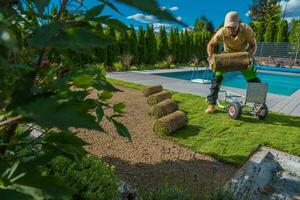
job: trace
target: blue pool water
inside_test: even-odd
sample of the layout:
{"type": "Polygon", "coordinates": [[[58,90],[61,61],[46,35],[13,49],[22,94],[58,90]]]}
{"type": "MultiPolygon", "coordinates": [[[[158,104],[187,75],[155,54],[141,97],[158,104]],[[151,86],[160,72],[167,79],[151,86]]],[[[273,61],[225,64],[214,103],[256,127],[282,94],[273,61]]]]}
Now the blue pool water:
{"type": "MultiPolygon", "coordinates": [[[[270,93],[283,95],[288,96],[292,94],[299,89],[300,89],[300,76],[296,76],[283,74],[278,74],[259,72],[258,70],[257,74],[260,79],[264,82],[268,83],[268,92],[270,93]]],[[[245,89],[247,85],[247,83],[243,76],[240,72],[228,72],[230,73],[226,73],[222,85],[230,87],[245,89]]],[[[155,74],[157,75],[187,80],[191,80],[192,75],[193,71],[189,71],[187,72],[179,72],[165,73],[155,74]]],[[[200,70],[197,77],[195,75],[194,78],[202,78],[203,78],[203,76],[204,70],[200,70]]],[[[211,70],[204,78],[209,80],[212,78],[212,73],[211,70]]]]}

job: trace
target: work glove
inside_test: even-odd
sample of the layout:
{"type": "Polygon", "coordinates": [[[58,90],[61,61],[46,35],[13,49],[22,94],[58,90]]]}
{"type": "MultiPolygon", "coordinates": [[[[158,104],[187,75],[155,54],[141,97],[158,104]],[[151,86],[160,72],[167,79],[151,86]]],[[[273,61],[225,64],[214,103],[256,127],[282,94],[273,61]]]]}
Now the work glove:
{"type": "Polygon", "coordinates": [[[251,69],[253,67],[254,63],[254,58],[252,57],[248,58],[250,59],[249,62],[248,70],[249,69],[251,69]]]}

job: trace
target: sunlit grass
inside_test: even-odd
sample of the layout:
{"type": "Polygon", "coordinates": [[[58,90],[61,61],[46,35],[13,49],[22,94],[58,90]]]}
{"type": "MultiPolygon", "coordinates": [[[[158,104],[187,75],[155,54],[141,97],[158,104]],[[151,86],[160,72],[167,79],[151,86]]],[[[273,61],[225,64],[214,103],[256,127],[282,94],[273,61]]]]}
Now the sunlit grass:
{"type": "MultiPolygon", "coordinates": [[[[255,117],[249,114],[242,114],[241,120],[236,120],[230,119],[225,111],[219,108],[215,114],[205,114],[204,111],[207,105],[204,98],[195,95],[173,92],[173,98],[179,105],[180,109],[188,114],[189,121],[188,126],[165,138],[171,139],[196,151],[209,154],[220,160],[233,164],[238,165],[242,164],[247,159],[251,153],[261,145],[265,145],[296,155],[300,155],[300,117],[293,117],[271,112],[265,120],[259,120],[255,117]]],[[[137,89],[141,89],[145,86],[110,79],[111,83],[137,89]]]]}

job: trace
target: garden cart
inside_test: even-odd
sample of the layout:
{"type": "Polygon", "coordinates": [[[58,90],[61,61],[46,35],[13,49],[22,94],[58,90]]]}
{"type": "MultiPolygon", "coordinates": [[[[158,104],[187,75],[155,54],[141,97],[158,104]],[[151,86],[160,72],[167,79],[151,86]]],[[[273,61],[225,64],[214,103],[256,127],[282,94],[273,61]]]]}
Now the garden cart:
{"type": "Polygon", "coordinates": [[[224,99],[221,99],[229,103],[230,104],[226,106],[221,104],[218,99],[218,101],[217,102],[218,106],[225,109],[228,113],[229,117],[233,119],[237,119],[241,116],[242,112],[249,113],[253,114],[255,116],[259,119],[262,120],[266,118],[268,113],[268,108],[265,102],[266,102],[267,91],[268,85],[267,83],[259,83],[249,82],[248,85],[246,93],[246,97],[226,91],[227,90],[221,90],[220,93],[221,95],[223,92],[224,99]]]}

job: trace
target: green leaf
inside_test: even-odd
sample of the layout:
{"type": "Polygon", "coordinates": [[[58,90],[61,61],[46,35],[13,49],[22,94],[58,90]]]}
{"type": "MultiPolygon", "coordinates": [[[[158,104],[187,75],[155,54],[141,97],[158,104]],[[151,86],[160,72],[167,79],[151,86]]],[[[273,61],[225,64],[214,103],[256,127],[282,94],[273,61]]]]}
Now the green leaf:
{"type": "Polygon", "coordinates": [[[98,94],[99,99],[104,101],[112,98],[113,94],[114,93],[104,90],[99,96],[98,94]]]}
{"type": "Polygon", "coordinates": [[[92,83],[94,78],[93,77],[93,76],[86,74],[80,74],[79,76],[73,77],[73,82],[75,86],[86,89],[86,88],[90,87],[92,83]]]}
{"type": "Polygon", "coordinates": [[[82,48],[82,49],[87,48],[104,48],[108,46],[117,43],[109,36],[107,36],[103,34],[92,32],[92,31],[85,28],[69,28],[65,30],[62,33],[57,36],[52,38],[52,41],[44,44],[44,46],[48,46],[53,47],[64,49],[71,48],[71,49],[82,48]]]}
{"type": "Polygon", "coordinates": [[[110,8],[114,10],[121,15],[124,15],[117,9],[118,8],[113,5],[115,4],[113,4],[107,0],[97,0],[99,1],[110,7],[110,8]]]}
{"type": "Polygon", "coordinates": [[[121,91],[115,87],[107,81],[105,80],[107,79],[96,79],[93,83],[93,85],[92,85],[95,89],[100,90],[106,90],[112,92],[121,91]]]}
{"type": "Polygon", "coordinates": [[[50,1],[51,0],[32,0],[33,2],[37,7],[40,14],[42,14],[44,12],[45,8],[46,7],[47,7],[50,1]]]}
{"type": "Polygon", "coordinates": [[[28,42],[30,46],[38,48],[42,48],[45,47],[50,46],[51,43],[54,37],[58,35],[63,29],[66,25],[64,23],[60,22],[52,22],[52,23],[44,25],[43,25],[40,27],[36,28],[36,29],[32,37],[33,38],[28,39],[28,42]]]}
{"type": "Polygon", "coordinates": [[[123,32],[125,32],[129,30],[129,27],[120,21],[116,19],[109,19],[103,22],[103,23],[116,30],[123,32]]]}
{"type": "Polygon", "coordinates": [[[27,178],[24,178],[23,181],[13,185],[10,187],[12,188],[19,192],[21,192],[32,196],[34,200],[35,198],[36,200],[45,199],[60,199],[67,196],[71,194],[71,190],[56,177],[52,176],[42,176],[39,171],[38,173],[34,173],[27,176],[27,178]]]}
{"type": "Polygon", "coordinates": [[[114,111],[120,113],[121,114],[125,111],[123,111],[126,107],[127,106],[123,103],[117,103],[119,104],[115,104],[113,105],[113,109],[114,111]]]}
{"type": "Polygon", "coordinates": [[[105,22],[112,16],[110,15],[107,15],[103,16],[95,17],[93,20],[95,21],[104,23],[105,22]]]}
{"type": "Polygon", "coordinates": [[[7,47],[7,48],[12,49],[16,47],[16,37],[15,35],[9,28],[6,24],[2,24],[1,22],[0,27],[0,44],[2,44],[7,47]]]}
{"type": "Polygon", "coordinates": [[[91,115],[88,111],[95,108],[96,104],[92,101],[84,101],[80,102],[76,101],[70,101],[53,96],[47,98],[45,97],[40,98],[21,107],[16,110],[16,113],[20,114],[28,121],[32,121],[36,123],[43,128],[51,128],[55,127],[61,130],[68,131],[69,127],[74,127],[92,129],[98,130],[102,131],[102,129],[96,121],[94,116],[91,115]]]}
{"type": "Polygon", "coordinates": [[[123,124],[119,122],[114,119],[111,119],[111,120],[116,128],[117,131],[119,135],[123,136],[124,137],[128,138],[129,141],[132,141],[131,138],[130,134],[128,130],[123,124]]]}
{"type": "Polygon", "coordinates": [[[12,176],[18,167],[19,163],[20,162],[15,162],[11,168],[10,169],[9,173],[7,177],[9,179],[11,179],[12,176]]]}
{"type": "Polygon", "coordinates": [[[95,17],[99,15],[100,15],[103,10],[104,6],[104,4],[101,5],[93,7],[89,10],[86,12],[85,16],[85,20],[90,20],[95,17]]]}
{"type": "Polygon", "coordinates": [[[158,5],[156,0],[140,1],[142,0],[115,0],[118,2],[123,3],[136,8],[140,9],[140,10],[156,16],[162,19],[175,22],[180,24],[184,26],[188,26],[180,21],[175,17],[173,15],[166,11],[161,10],[158,5]]]}
{"type": "Polygon", "coordinates": [[[61,132],[57,133],[53,132],[49,132],[45,137],[44,142],[50,143],[63,144],[68,144],[72,145],[76,147],[76,146],[80,146],[80,147],[88,144],[83,140],[72,133],[66,132],[61,132]]]}
{"type": "Polygon", "coordinates": [[[42,149],[46,154],[54,155],[63,155],[73,160],[79,161],[78,160],[87,154],[87,151],[82,147],[75,147],[74,145],[70,144],[61,144],[49,143],[45,143],[47,144],[43,144],[42,149]]]}
{"type": "Polygon", "coordinates": [[[0,193],[1,199],[6,200],[31,200],[33,199],[31,195],[26,194],[15,190],[16,189],[4,189],[0,188],[0,193]]]}
{"type": "Polygon", "coordinates": [[[99,122],[103,119],[104,113],[103,108],[101,106],[97,106],[96,109],[96,114],[98,122],[99,122]]]}

